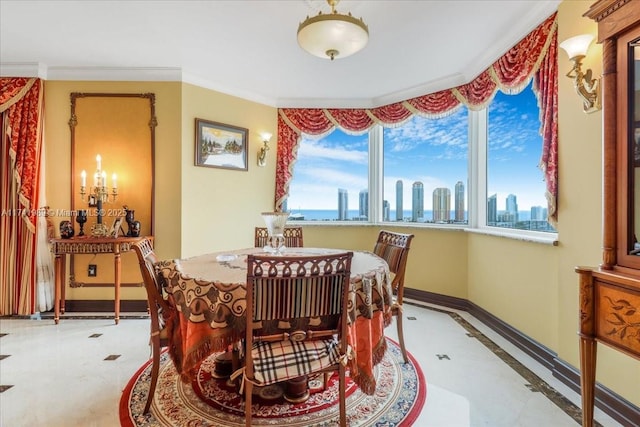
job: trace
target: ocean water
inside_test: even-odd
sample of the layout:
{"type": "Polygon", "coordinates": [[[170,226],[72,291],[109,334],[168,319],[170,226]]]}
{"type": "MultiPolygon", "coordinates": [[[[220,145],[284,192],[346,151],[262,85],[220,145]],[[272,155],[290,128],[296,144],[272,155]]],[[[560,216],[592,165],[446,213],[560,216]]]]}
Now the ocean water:
{"type": "MultiPolygon", "coordinates": [[[[304,220],[307,221],[338,220],[338,210],[306,210],[302,210],[290,211],[291,215],[300,214],[304,215],[304,220]]],[[[528,221],[530,218],[530,211],[519,211],[519,221],[528,221]]],[[[348,220],[357,220],[359,216],[359,210],[348,210],[348,220]]],[[[433,214],[431,210],[424,210],[425,220],[430,220],[433,218],[433,214]]],[[[411,210],[403,210],[403,217],[410,219],[411,217],[411,210]]],[[[389,221],[395,221],[396,219],[395,210],[390,212],[389,221]]],[[[466,212],[465,217],[466,219],[466,212]]]]}

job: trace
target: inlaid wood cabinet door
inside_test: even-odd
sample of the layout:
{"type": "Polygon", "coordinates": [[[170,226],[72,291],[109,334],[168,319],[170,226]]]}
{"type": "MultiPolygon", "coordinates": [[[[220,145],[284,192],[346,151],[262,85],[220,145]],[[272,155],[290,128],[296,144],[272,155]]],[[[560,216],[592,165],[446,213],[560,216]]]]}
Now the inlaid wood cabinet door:
{"type": "Polygon", "coordinates": [[[597,316],[595,328],[595,334],[601,341],[619,349],[636,357],[640,357],[640,288],[627,288],[611,281],[596,279],[595,284],[595,312],[597,316]]]}

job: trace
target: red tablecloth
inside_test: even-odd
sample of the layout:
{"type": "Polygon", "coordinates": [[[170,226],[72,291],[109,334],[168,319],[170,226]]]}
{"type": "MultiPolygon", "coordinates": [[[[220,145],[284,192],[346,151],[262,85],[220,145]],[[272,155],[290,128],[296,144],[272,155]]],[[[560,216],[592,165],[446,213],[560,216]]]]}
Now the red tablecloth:
{"type": "MultiPolygon", "coordinates": [[[[160,261],[158,266],[166,282],[165,288],[178,311],[178,317],[170,320],[169,327],[173,342],[169,349],[177,369],[185,382],[193,378],[201,361],[205,359],[214,352],[225,351],[231,345],[244,337],[245,332],[246,286],[246,258],[248,253],[262,253],[262,248],[250,248],[224,253],[215,253],[177,260],[160,261]]],[[[356,354],[349,364],[350,376],[365,394],[373,394],[376,386],[372,368],[382,359],[387,347],[383,329],[391,322],[390,306],[392,301],[391,282],[388,267],[383,259],[370,252],[354,251],[351,270],[351,282],[354,286],[350,296],[352,302],[350,315],[349,342],[356,354]]],[[[289,248],[285,254],[300,255],[340,252],[345,250],[317,248],[289,248]]]]}

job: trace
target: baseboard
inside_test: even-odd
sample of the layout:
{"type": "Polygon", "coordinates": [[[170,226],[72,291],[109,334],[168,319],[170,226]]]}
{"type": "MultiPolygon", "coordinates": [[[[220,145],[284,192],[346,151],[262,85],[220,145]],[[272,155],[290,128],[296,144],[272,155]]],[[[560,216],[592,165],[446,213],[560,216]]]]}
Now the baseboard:
{"type": "MultiPolygon", "coordinates": [[[[114,312],[114,300],[65,300],[65,313],[80,312],[114,312]]],[[[147,312],[147,299],[143,300],[120,300],[120,313],[133,312],[147,312]]]]}
{"type": "MultiPolygon", "coordinates": [[[[556,353],[501,320],[484,309],[465,299],[424,291],[409,288],[405,288],[403,297],[425,303],[433,304],[453,309],[466,311],[551,371],[552,375],[575,392],[580,393],[580,374],[578,369],[558,358],[556,353]]],[[[596,383],[595,400],[596,407],[623,425],[635,425],[640,418],[640,408],[601,384],[596,383]]]]}
{"type": "MultiPolygon", "coordinates": [[[[640,408],[635,405],[601,384],[596,384],[595,397],[595,406],[624,426],[637,426],[640,419],[640,408]]],[[[562,382],[576,392],[580,393],[580,374],[578,369],[560,359],[556,359],[552,372],[554,377],[558,378],[562,382]]]]}

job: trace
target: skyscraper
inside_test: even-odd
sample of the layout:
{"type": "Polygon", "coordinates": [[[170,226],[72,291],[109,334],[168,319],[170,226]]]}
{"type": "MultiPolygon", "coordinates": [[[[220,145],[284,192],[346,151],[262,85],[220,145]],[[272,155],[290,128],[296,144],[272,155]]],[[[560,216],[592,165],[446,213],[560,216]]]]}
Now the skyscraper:
{"type": "Polygon", "coordinates": [[[424,190],[423,183],[417,181],[413,183],[412,190],[412,222],[424,222],[424,190]]]}
{"type": "Polygon", "coordinates": [[[532,206],[530,210],[530,219],[533,221],[539,221],[544,220],[546,219],[543,213],[543,207],[541,206],[532,206]]]}
{"type": "Polygon", "coordinates": [[[517,197],[513,194],[509,194],[506,199],[506,209],[507,213],[506,217],[508,217],[510,222],[518,222],[518,212],[517,197]]]}
{"type": "Polygon", "coordinates": [[[365,189],[360,191],[359,196],[359,220],[367,220],[368,218],[368,191],[369,190],[365,189]]]}
{"type": "Polygon", "coordinates": [[[390,221],[390,205],[388,201],[384,199],[383,204],[383,220],[386,221],[390,221]]]}
{"type": "Polygon", "coordinates": [[[497,194],[494,194],[488,198],[487,209],[487,224],[490,225],[495,225],[497,222],[497,194]]]}
{"type": "Polygon", "coordinates": [[[433,221],[442,223],[443,222],[449,222],[450,218],[450,189],[442,187],[434,189],[432,197],[433,197],[433,221]]]}
{"type": "Polygon", "coordinates": [[[404,218],[403,213],[403,181],[401,180],[397,180],[396,185],[396,221],[403,221],[404,218]]]}
{"type": "Polygon", "coordinates": [[[462,181],[458,181],[455,186],[455,222],[465,222],[465,199],[464,194],[465,190],[464,185],[462,181]]]}
{"type": "Polygon", "coordinates": [[[338,220],[348,220],[348,193],[346,189],[338,189],[338,220]]]}

